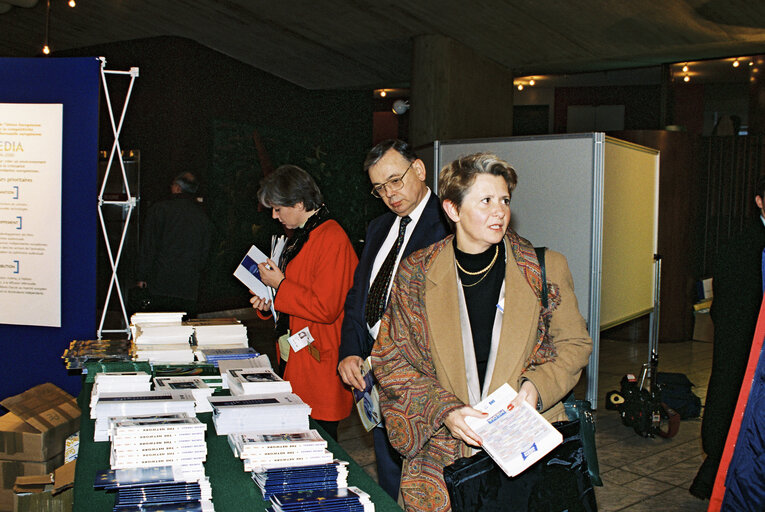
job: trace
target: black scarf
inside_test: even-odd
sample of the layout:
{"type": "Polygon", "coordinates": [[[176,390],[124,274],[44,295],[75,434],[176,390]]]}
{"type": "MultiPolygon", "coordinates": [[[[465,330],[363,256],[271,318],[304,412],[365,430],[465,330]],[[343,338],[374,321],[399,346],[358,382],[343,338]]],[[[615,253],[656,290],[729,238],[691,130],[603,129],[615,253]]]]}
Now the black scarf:
{"type": "MultiPolygon", "coordinates": [[[[322,205],[306,222],[303,226],[294,230],[292,235],[288,240],[283,250],[279,263],[280,270],[284,273],[286,279],[286,268],[290,261],[294,259],[308,240],[311,231],[323,223],[331,218],[328,210],[326,206],[322,205]]],[[[278,337],[288,332],[289,324],[289,315],[280,312],[275,328],[278,337]]]]}

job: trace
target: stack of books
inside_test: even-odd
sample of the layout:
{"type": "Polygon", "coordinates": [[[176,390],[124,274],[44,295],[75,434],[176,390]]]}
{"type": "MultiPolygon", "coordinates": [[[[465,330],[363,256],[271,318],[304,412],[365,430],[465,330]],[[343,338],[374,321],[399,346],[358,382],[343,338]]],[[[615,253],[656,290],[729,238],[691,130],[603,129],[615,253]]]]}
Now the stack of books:
{"type": "Polygon", "coordinates": [[[214,389],[206,384],[202,378],[198,377],[154,377],[155,390],[183,390],[191,392],[195,398],[195,409],[197,413],[212,412],[212,407],[209,402],[209,397],[212,396],[214,389]]]}
{"type": "Polygon", "coordinates": [[[260,354],[251,347],[225,348],[216,348],[198,347],[195,351],[197,360],[210,363],[218,366],[220,360],[239,360],[250,359],[258,357],[260,354]]]}
{"type": "Polygon", "coordinates": [[[262,492],[264,499],[269,499],[275,495],[291,492],[310,490],[335,490],[347,487],[348,462],[336,460],[331,463],[318,465],[275,468],[252,473],[252,477],[262,492]]]}
{"type": "Polygon", "coordinates": [[[245,471],[260,472],[275,468],[302,466],[330,463],[333,459],[332,453],[327,450],[327,442],[314,430],[308,431],[279,434],[263,434],[245,433],[229,434],[228,440],[234,454],[244,461],[245,471]]]}
{"type": "Polygon", "coordinates": [[[267,355],[263,354],[253,358],[241,359],[220,359],[217,363],[217,367],[222,380],[223,389],[229,389],[228,379],[230,370],[250,368],[272,368],[270,361],[267,355]]]}
{"type": "Polygon", "coordinates": [[[190,474],[204,474],[203,464],[207,454],[205,439],[206,424],[201,422],[192,414],[159,414],[153,415],[114,418],[111,423],[111,444],[110,463],[112,469],[121,469],[160,466],[178,466],[190,474]]]}
{"type": "Polygon", "coordinates": [[[116,494],[114,511],[135,510],[177,510],[207,512],[214,512],[210,485],[207,477],[190,474],[178,467],[168,466],[141,467],[140,468],[100,470],[96,472],[94,489],[116,494]]]}
{"type": "Polygon", "coordinates": [[[271,497],[272,508],[273,512],[304,512],[338,510],[346,512],[374,512],[374,506],[368,494],[356,487],[348,487],[331,490],[309,490],[278,494],[271,497]]]}
{"type": "Polygon", "coordinates": [[[186,314],[186,312],[139,312],[132,315],[130,319],[131,326],[136,326],[144,324],[181,324],[183,318],[186,314]]]}
{"type": "Polygon", "coordinates": [[[107,393],[100,393],[95,403],[91,404],[91,418],[95,419],[94,430],[94,442],[107,441],[109,437],[110,419],[117,417],[130,417],[171,413],[185,413],[190,416],[195,416],[195,399],[192,393],[184,391],[154,391],[107,393]]]}
{"type": "Polygon", "coordinates": [[[292,393],[276,393],[267,395],[214,396],[209,399],[213,409],[213,421],[218,435],[225,435],[237,433],[271,433],[309,431],[308,418],[311,408],[296,395],[292,393]]]}
{"type": "Polygon", "coordinates": [[[198,363],[158,364],[153,364],[152,367],[155,377],[173,377],[190,376],[199,377],[201,380],[215,391],[223,388],[223,378],[218,368],[206,363],[198,363]]]}
{"type": "Polygon", "coordinates": [[[245,368],[241,369],[229,369],[227,372],[227,381],[231,394],[236,396],[243,395],[258,395],[278,393],[291,393],[292,390],[290,382],[282,380],[271,368],[245,368]]]}
{"type": "Polygon", "coordinates": [[[90,403],[91,411],[98,401],[100,394],[105,393],[138,392],[151,390],[151,377],[148,373],[141,371],[135,371],[131,372],[101,372],[96,374],[94,380],[94,384],[91,392],[90,403]]]}
{"type": "Polygon", "coordinates": [[[135,331],[134,346],[134,352],[137,360],[147,360],[151,362],[194,362],[194,354],[190,342],[193,331],[193,327],[176,324],[144,324],[138,326],[135,331]]]}
{"type": "Polygon", "coordinates": [[[213,319],[203,319],[189,320],[185,324],[193,327],[194,331],[194,340],[197,347],[202,349],[209,348],[244,348],[248,347],[247,328],[235,318],[215,318],[213,319]]]}
{"type": "Polygon", "coordinates": [[[86,363],[91,361],[112,362],[132,361],[132,355],[131,351],[132,347],[130,340],[72,340],[62,356],[67,370],[78,371],[84,371],[86,363]]]}
{"type": "Polygon", "coordinates": [[[134,355],[137,360],[144,360],[152,362],[194,362],[193,350],[190,343],[194,330],[193,326],[185,325],[180,321],[185,313],[179,312],[177,313],[137,313],[131,316],[131,323],[130,327],[134,342],[134,355]]]}

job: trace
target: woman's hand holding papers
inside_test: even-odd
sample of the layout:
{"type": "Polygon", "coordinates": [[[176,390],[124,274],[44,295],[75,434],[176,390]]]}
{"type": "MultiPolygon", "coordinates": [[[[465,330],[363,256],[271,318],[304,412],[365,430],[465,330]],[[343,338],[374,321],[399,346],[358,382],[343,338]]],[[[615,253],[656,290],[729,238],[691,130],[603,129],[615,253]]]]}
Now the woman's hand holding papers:
{"type": "Polygon", "coordinates": [[[444,420],[444,424],[450,432],[453,437],[463,441],[467,444],[479,448],[482,444],[481,438],[469,427],[465,421],[465,417],[470,416],[480,418],[487,416],[487,413],[479,411],[469,406],[464,406],[449,413],[444,420]]]}
{"type": "Polygon", "coordinates": [[[285,278],[285,276],[276,263],[269,258],[263,263],[259,263],[258,266],[261,281],[266,285],[276,290],[285,278]]]}

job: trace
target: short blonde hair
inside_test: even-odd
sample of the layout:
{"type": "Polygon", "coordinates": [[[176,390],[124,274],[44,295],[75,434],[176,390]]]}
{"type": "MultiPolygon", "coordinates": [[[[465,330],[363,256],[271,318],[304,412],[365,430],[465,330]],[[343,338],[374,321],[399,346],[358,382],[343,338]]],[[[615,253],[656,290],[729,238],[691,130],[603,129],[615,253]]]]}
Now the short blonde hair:
{"type": "Polygon", "coordinates": [[[438,194],[441,201],[449,200],[459,209],[467,193],[479,174],[487,174],[503,177],[507,185],[510,197],[517,184],[517,175],[512,166],[492,153],[482,152],[460,157],[442,168],[439,175],[438,194]]]}

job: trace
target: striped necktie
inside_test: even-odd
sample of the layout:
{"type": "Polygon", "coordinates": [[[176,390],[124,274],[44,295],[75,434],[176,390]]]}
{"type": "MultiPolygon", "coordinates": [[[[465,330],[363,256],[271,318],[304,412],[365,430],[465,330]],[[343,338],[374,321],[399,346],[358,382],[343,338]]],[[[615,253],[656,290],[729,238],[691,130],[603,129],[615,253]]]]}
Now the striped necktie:
{"type": "Polygon", "coordinates": [[[404,240],[407,225],[411,220],[409,216],[405,216],[400,219],[399,233],[395,243],[386,257],[374,280],[369,292],[365,309],[365,318],[369,326],[374,326],[384,313],[387,302],[387,292],[395,266],[396,260],[404,240]]]}

